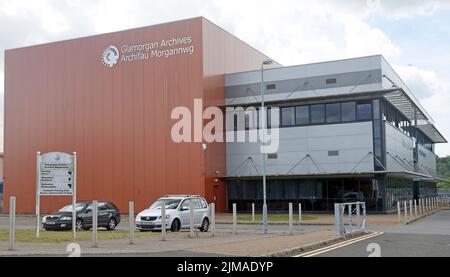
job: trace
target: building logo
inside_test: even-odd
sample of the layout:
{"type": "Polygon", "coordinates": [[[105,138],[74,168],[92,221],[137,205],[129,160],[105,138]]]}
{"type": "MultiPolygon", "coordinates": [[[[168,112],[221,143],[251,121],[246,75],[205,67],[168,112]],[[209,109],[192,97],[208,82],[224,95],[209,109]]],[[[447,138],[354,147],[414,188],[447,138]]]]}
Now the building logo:
{"type": "Polygon", "coordinates": [[[118,63],[120,57],[120,53],[117,47],[111,45],[105,49],[102,56],[102,61],[103,63],[106,67],[111,68],[118,63]]]}

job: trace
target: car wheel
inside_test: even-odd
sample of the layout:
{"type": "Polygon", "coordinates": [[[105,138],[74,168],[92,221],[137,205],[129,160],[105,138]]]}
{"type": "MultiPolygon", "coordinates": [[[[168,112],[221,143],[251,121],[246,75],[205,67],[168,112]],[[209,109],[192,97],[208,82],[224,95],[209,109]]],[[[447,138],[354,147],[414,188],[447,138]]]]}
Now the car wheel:
{"type": "Polygon", "coordinates": [[[171,232],[178,232],[180,229],[181,228],[181,224],[179,220],[177,219],[176,219],[172,222],[171,229],[170,228],[171,232]]]}
{"type": "Polygon", "coordinates": [[[201,226],[200,229],[201,232],[208,232],[209,228],[209,221],[206,217],[203,221],[201,226]]]}
{"type": "Polygon", "coordinates": [[[76,222],[76,231],[83,231],[85,227],[84,228],[84,223],[82,219],[77,219],[76,222]]]}
{"type": "Polygon", "coordinates": [[[116,226],[117,226],[115,218],[110,218],[108,222],[108,225],[106,226],[107,230],[111,231],[115,230],[116,226]]]}

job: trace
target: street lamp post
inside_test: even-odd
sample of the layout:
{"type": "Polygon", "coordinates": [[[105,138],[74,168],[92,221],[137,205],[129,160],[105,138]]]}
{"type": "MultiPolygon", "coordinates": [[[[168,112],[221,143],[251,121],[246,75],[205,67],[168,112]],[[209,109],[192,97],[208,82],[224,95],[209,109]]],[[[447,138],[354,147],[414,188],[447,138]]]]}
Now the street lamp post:
{"type": "MultiPolygon", "coordinates": [[[[263,231],[266,235],[268,231],[268,216],[267,197],[266,174],[266,154],[261,147],[263,168],[262,172],[263,182],[263,231]]],[[[266,125],[264,111],[265,107],[264,92],[264,66],[269,65],[273,63],[271,60],[267,60],[262,63],[261,68],[261,114],[260,112],[261,120],[262,136],[261,143],[262,147],[264,145],[266,136],[266,125]]]]}

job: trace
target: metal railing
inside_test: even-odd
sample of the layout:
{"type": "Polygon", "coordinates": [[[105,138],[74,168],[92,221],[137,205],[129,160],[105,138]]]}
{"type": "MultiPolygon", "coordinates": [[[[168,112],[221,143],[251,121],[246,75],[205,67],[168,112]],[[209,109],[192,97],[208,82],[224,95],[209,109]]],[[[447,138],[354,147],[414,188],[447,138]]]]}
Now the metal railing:
{"type": "Polygon", "coordinates": [[[335,225],[336,235],[340,236],[353,233],[354,232],[363,231],[366,229],[367,215],[366,202],[355,202],[353,203],[335,203],[335,225]],[[346,226],[345,222],[345,216],[346,210],[348,213],[348,222],[346,226]],[[356,217],[356,225],[354,225],[354,213],[356,217]]]}

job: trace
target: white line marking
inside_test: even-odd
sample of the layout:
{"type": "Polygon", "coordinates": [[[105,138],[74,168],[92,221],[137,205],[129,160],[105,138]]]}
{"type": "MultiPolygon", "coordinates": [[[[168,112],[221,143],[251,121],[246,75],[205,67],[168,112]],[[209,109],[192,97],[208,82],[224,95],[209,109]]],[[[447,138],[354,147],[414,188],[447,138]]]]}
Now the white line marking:
{"type": "Polygon", "coordinates": [[[375,234],[368,234],[362,237],[358,237],[350,240],[348,240],[341,242],[328,246],[308,252],[307,252],[294,257],[301,257],[312,254],[316,252],[320,252],[325,250],[327,249],[334,248],[341,245],[346,244],[352,241],[358,240],[364,237],[370,237],[375,234]]]}
{"type": "Polygon", "coordinates": [[[366,235],[364,236],[349,240],[339,243],[326,247],[305,253],[295,256],[293,257],[313,257],[331,251],[350,245],[355,243],[385,234],[382,232],[374,232],[376,233],[366,235]]]}

